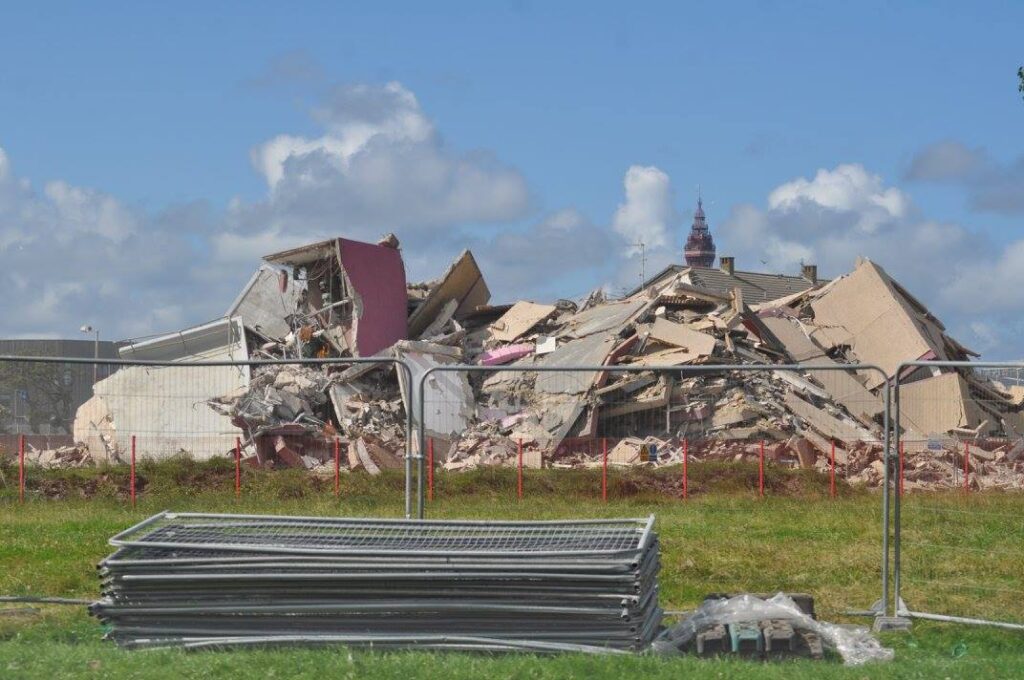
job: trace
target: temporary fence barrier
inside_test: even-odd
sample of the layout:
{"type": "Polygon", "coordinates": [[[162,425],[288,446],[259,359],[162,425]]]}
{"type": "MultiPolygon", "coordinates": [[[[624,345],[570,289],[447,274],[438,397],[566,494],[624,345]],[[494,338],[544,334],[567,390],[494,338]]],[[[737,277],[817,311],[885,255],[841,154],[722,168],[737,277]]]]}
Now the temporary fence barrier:
{"type": "Polygon", "coordinates": [[[340,643],[377,649],[402,647],[504,651],[622,653],[647,649],[664,615],[658,601],[659,542],[653,518],[550,521],[426,521],[174,513],[163,512],[109,539],[118,550],[99,564],[103,597],[90,607],[118,644],[131,648],[178,647],[189,648],[268,645],[340,643]]]}
{"type": "MultiPolygon", "coordinates": [[[[787,407],[808,409],[812,403],[837,404],[854,416],[877,410],[875,421],[889,423],[889,393],[884,389],[876,396],[864,388],[865,375],[885,385],[885,375],[878,367],[867,365],[801,365],[607,366],[438,366],[415,373],[403,360],[383,358],[214,361],[156,361],[22,357],[0,357],[0,362],[50,367],[104,364],[120,379],[96,384],[97,394],[109,403],[122,404],[120,425],[114,432],[114,450],[124,450],[123,436],[136,437],[139,460],[153,457],[154,449],[163,453],[179,451],[233,457],[235,496],[244,496],[241,443],[237,428],[230,423],[202,429],[192,417],[218,416],[205,402],[238,387],[228,380],[262,366],[381,364],[394,364],[409,388],[405,397],[412,402],[405,420],[405,515],[423,517],[425,498],[435,497],[434,469],[448,451],[435,451],[435,435],[460,434],[470,423],[490,418],[471,395],[452,410],[444,403],[451,395],[431,381],[461,374],[464,380],[501,380],[512,374],[530,374],[543,379],[556,398],[543,417],[564,422],[565,435],[583,410],[599,402],[602,416],[594,417],[588,438],[559,437],[561,450],[586,456],[601,472],[601,499],[609,499],[609,466],[615,464],[615,446],[631,435],[663,433],[671,443],[671,452],[653,451],[654,455],[682,464],[677,488],[680,499],[688,499],[694,491],[689,479],[695,461],[705,458],[709,440],[691,423],[708,418],[706,399],[691,390],[688,381],[742,375],[742,382],[757,381],[756,375],[776,375],[765,403],[792,398],[794,389],[805,396],[787,407]],[[629,380],[599,387],[596,401],[591,391],[595,377],[626,374],[629,380]],[[132,427],[132,416],[140,423],[154,412],[164,415],[147,426],[132,427]],[[185,414],[174,420],[162,412],[185,414]]],[[[888,525],[890,477],[888,427],[881,442],[882,470],[882,601],[889,590],[888,525]]],[[[529,495],[529,469],[536,463],[534,447],[518,440],[509,443],[517,472],[514,492],[519,499],[529,495]]],[[[780,446],[769,447],[756,435],[748,438],[758,465],[757,486],[759,497],[771,493],[765,481],[780,446]]],[[[840,431],[826,437],[819,434],[816,449],[826,453],[830,495],[836,495],[837,466],[847,469],[836,455],[835,440],[850,441],[840,431]]],[[[334,494],[340,494],[340,455],[338,442],[327,437],[316,445],[323,447],[323,465],[329,469],[333,452],[334,494]]],[[[96,426],[97,451],[112,443],[96,426]]],[[[736,405],[740,411],[754,403],[740,397],[736,405]]],[[[21,464],[20,497],[24,496],[24,468],[21,464]]],[[[817,416],[796,412],[790,415],[798,420],[817,416]]],[[[130,493],[136,499],[133,474],[130,493]]]]}
{"type": "MultiPolygon", "coordinates": [[[[301,424],[247,431],[223,411],[215,410],[210,403],[248,386],[253,372],[270,367],[342,367],[360,364],[393,365],[407,385],[413,376],[407,363],[397,358],[258,359],[182,361],[19,356],[0,356],[0,395],[14,400],[15,428],[59,430],[88,446],[88,452],[98,462],[129,463],[129,498],[134,505],[136,497],[136,461],[160,459],[184,453],[197,460],[219,457],[234,458],[234,489],[236,497],[242,496],[242,454],[257,454],[260,447],[273,447],[272,436],[293,437],[321,451],[325,465],[331,456],[332,438],[309,437],[301,424]],[[105,366],[106,377],[92,384],[92,366],[105,366]]],[[[412,427],[408,416],[404,423],[405,513],[411,518],[413,505],[412,427]]],[[[25,434],[18,438],[19,500],[24,502],[26,479],[25,434]]],[[[287,398],[280,398],[278,406],[290,409],[287,398]]],[[[335,450],[336,475],[339,461],[335,450]]]]}
{"type": "MultiPolygon", "coordinates": [[[[524,375],[534,379],[530,391],[545,396],[543,404],[533,404],[539,432],[553,433],[548,455],[572,455],[601,470],[601,499],[608,498],[609,443],[625,437],[658,434],[674,440],[670,462],[683,464],[679,490],[681,499],[690,496],[687,476],[691,468],[694,439],[705,435],[688,429],[690,423],[710,416],[683,391],[679,403],[673,402],[673,383],[701,377],[739,376],[754,381],[756,374],[782,376],[772,390],[789,402],[791,389],[815,399],[838,403],[856,417],[877,407],[873,420],[881,427],[881,441],[872,432],[860,437],[856,427],[853,439],[880,445],[883,464],[879,481],[883,489],[881,505],[881,598],[875,606],[884,615],[889,591],[889,543],[890,465],[889,416],[890,397],[886,373],[879,367],[865,364],[707,365],[647,366],[625,365],[555,366],[510,364],[504,366],[444,365],[430,367],[417,374],[414,425],[416,430],[417,486],[417,517],[424,518],[426,500],[435,498],[434,469],[437,464],[459,467],[460,443],[477,435],[487,440],[486,422],[518,423],[527,401],[522,400],[524,375]],[[614,387],[600,382],[611,374],[628,374],[627,386],[614,389],[649,390],[615,402],[601,399],[614,387]],[[882,387],[878,396],[870,392],[856,374],[868,377],[882,387]],[[482,391],[492,396],[488,408],[474,403],[472,395],[482,391]],[[568,437],[574,425],[586,431],[586,437],[568,437]]],[[[515,495],[521,498],[530,480],[522,462],[524,454],[514,433],[510,438],[496,437],[498,456],[517,468],[515,495]]],[[[831,494],[836,494],[836,440],[850,441],[837,430],[831,437],[818,436],[826,450],[831,494]]],[[[764,441],[755,440],[758,469],[758,495],[764,497],[768,457],[764,441]]],[[[786,407],[804,410],[797,419],[815,419],[818,409],[800,398],[786,407]]],[[[543,444],[524,453],[542,456],[543,444]]],[[[826,430],[837,419],[821,417],[826,430]]],[[[526,470],[538,463],[535,456],[526,470]]],[[[743,422],[746,413],[736,416],[743,422]]]]}
{"type": "Polygon", "coordinates": [[[954,361],[914,361],[901,364],[894,381],[894,439],[899,458],[893,516],[893,610],[905,617],[1024,630],[1024,591],[1020,584],[1020,568],[1024,561],[1024,495],[1021,491],[1024,469],[1018,461],[1024,461],[1024,415],[989,383],[968,379],[967,371],[985,367],[1018,375],[1024,364],[954,361]],[[1002,437],[989,436],[1001,430],[1002,437]]]}

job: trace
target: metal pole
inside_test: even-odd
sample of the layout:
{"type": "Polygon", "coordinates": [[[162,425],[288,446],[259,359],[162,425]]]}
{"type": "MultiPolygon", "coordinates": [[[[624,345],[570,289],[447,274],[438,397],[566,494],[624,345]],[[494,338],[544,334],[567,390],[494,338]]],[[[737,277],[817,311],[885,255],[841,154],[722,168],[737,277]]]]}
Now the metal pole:
{"type": "Polygon", "coordinates": [[[970,446],[969,442],[965,442],[965,450],[963,462],[964,481],[963,484],[965,493],[969,492],[970,456],[970,446]]]}
{"type": "Polygon", "coordinates": [[[901,446],[900,401],[899,388],[902,365],[897,370],[891,385],[885,390],[885,405],[884,421],[890,425],[885,430],[884,488],[883,493],[883,562],[882,566],[883,598],[882,616],[887,616],[889,611],[885,603],[889,594],[890,567],[889,558],[890,525],[893,532],[893,597],[891,610],[893,615],[898,615],[898,609],[900,585],[900,525],[901,499],[900,494],[894,494],[891,523],[890,522],[890,491],[889,487],[890,469],[890,436],[894,436],[897,449],[901,446]],[[890,406],[894,400],[894,414],[890,415],[890,406]]]}
{"type": "Polygon", "coordinates": [[[336,497],[340,495],[340,441],[338,437],[334,437],[334,471],[335,475],[334,482],[334,493],[336,497]]]}
{"type": "Polygon", "coordinates": [[[93,384],[95,385],[98,380],[98,369],[99,347],[99,330],[97,329],[95,330],[94,353],[94,359],[96,360],[93,365],[93,384]]]}
{"type": "Polygon", "coordinates": [[[683,444],[682,473],[682,496],[685,501],[688,497],[688,439],[684,439],[683,444]]]}
{"type": "Polygon", "coordinates": [[[240,439],[236,436],[235,459],[235,493],[236,499],[240,497],[240,493],[241,489],[240,484],[240,471],[241,449],[240,439]]]}
{"type": "Polygon", "coordinates": [[[519,438],[518,443],[518,468],[517,489],[518,499],[522,501],[523,495],[523,451],[522,438],[519,438]]]}
{"type": "Polygon", "coordinates": [[[835,499],[836,495],[836,480],[835,476],[836,468],[835,469],[836,461],[836,450],[835,441],[831,440],[830,463],[830,496],[835,499]]]}
{"type": "Polygon", "coordinates": [[[131,503],[133,510],[136,506],[136,436],[132,434],[131,439],[130,477],[130,497],[131,503]]]}
{"type": "Polygon", "coordinates": [[[21,434],[19,437],[19,502],[24,503],[25,481],[25,435],[21,434]]]}
{"type": "Polygon", "coordinates": [[[764,471],[765,449],[764,440],[761,439],[759,453],[759,496],[763,498],[764,496],[764,471]]]}
{"type": "Polygon", "coordinates": [[[607,438],[602,438],[602,498],[603,502],[607,502],[607,492],[608,470],[608,459],[607,438]]]}
{"type": "Polygon", "coordinates": [[[428,439],[427,452],[427,463],[428,485],[428,500],[432,502],[434,495],[434,461],[433,438],[428,439]]]}
{"type": "Polygon", "coordinates": [[[904,460],[905,452],[904,443],[900,442],[898,453],[899,458],[898,465],[898,473],[897,492],[900,497],[902,497],[904,492],[904,460]]]}

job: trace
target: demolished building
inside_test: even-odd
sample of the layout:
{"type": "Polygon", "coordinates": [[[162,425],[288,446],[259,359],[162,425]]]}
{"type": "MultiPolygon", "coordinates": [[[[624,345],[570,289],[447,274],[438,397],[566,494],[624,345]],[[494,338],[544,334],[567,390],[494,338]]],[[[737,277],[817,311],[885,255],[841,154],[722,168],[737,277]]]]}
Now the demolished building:
{"type": "MultiPolygon", "coordinates": [[[[330,454],[323,441],[339,437],[351,467],[372,470],[395,466],[406,447],[404,423],[423,405],[425,431],[438,464],[452,470],[511,464],[520,445],[531,464],[550,466],[595,465],[595,441],[610,439],[613,463],[677,463],[686,444],[694,460],[755,457],[763,441],[773,461],[822,468],[834,445],[843,475],[877,484],[885,391],[902,361],[917,359],[965,360],[976,355],[949,336],[940,321],[876,263],[860,259],[851,273],[832,280],[819,279],[811,264],[794,277],[736,271],[731,257],[718,269],[672,266],[621,299],[609,299],[600,289],[582,299],[492,305],[484,276],[469,250],[460,254],[436,281],[407,284],[399,241],[391,234],[375,245],[339,238],[269,255],[220,323],[233,327],[237,343],[221,355],[258,358],[373,357],[401,359],[412,369],[412,383],[389,363],[332,364],[324,367],[261,366],[193,390],[192,400],[164,401],[159,408],[195,418],[191,454],[198,458],[229,453],[237,435],[253,464],[320,466],[330,454]],[[804,363],[845,370],[777,371],[695,370],[702,366],[766,365],[804,363]],[[434,372],[419,395],[420,377],[431,367],[462,364],[500,367],[489,373],[434,372]],[[593,369],[612,365],[635,367],[633,373],[593,369]],[[857,368],[858,363],[880,366],[885,374],[857,368]],[[566,371],[537,373],[536,367],[559,367],[566,371]],[[209,421],[194,416],[197,408],[208,410],[209,421]]],[[[903,376],[901,426],[909,447],[938,437],[955,449],[954,437],[971,436],[975,442],[1024,436],[1024,396],[971,370],[928,369],[903,376]]],[[[125,433],[175,426],[169,418],[132,422],[113,396],[149,388],[127,382],[144,367],[133,367],[116,384],[98,384],[93,402],[80,409],[82,441],[102,451],[123,450],[125,433]]],[[[199,357],[184,339],[191,331],[125,347],[124,358],[156,355],[183,359],[199,357]]],[[[166,455],[184,443],[172,441],[146,454],[166,455]]]]}
{"type": "MultiPolygon", "coordinates": [[[[206,402],[222,394],[248,388],[250,373],[249,366],[211,366],[207,367],[138,365],[125,367],[94,384],[93,396],[77,410],[73,432],[75,441],[84,444],[95,461],[126,462],[132,435],[143,441],[148,457],[163,458],[184,452],[200,460],[225,454],[234,446],[238,431],[231,421],[208,407],[206,402]]],[[[249,358],[246,333],[240,316],[230,317],[121,347],[119,352],[122,359],[164,362],[205,361],[244,361],[249,358]]]]}

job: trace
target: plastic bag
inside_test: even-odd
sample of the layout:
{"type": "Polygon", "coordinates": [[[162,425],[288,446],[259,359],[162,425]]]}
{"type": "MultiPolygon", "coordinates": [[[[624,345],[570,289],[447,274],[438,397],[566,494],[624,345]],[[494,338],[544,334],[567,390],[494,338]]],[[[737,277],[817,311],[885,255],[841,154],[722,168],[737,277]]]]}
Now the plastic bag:
{"type": "Polygon", "coordinates": [[[663,654],[677,654],[695,638],[698,632],[710,626],[767,620],[785,620],[795,627],[809,630],[819,635],[825,647],[838,653],[846,665],[858,665],[873,661],[891,661],[894,656],[893,650],[882,646],[866,628],[825,623],[815,620],[803,612],[792,599],[781,592],[766,600],[747,594],[726,599],[706,601],[691,615],[673,627],[666,630],[652,643],[652,651],[663,654]]]}

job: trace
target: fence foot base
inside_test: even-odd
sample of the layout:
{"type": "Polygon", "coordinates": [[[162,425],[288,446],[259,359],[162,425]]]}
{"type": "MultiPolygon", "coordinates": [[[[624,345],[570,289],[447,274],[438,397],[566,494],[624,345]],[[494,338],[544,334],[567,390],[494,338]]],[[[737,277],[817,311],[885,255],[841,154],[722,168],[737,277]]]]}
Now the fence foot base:
{"type": "Polygon", "coordinates": [[[872,627],[873,632],[910,632],[912,625],[912,621],[908,618],[900,616],[879,616],[874,619],[872,627]]]}

